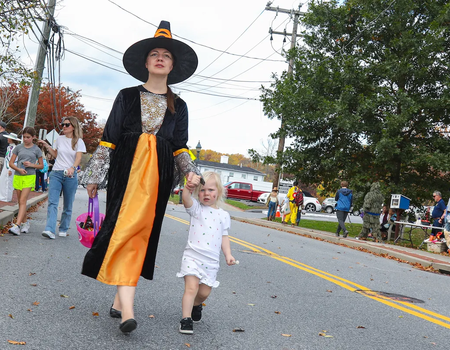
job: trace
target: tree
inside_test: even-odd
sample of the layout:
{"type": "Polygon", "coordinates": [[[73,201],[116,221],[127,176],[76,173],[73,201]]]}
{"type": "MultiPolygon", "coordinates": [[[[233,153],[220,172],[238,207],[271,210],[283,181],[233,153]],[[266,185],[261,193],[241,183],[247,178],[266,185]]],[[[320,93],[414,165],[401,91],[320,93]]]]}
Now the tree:
{"type": "Polygon", "coordinates": [[[274,138],[284,131],[293,141],[283,154],[276,155],[286,170],[294,174],[304,183],[322,184],[327,191],[337,190],[341,179],[349,180],[353,188],[359,191],[367,191],[371,182],[380,181],[387,201],[391,193],[400,193],[412,198],[414,204],[428,198],[433,190],[438,189],[450,196],[448,185],[450,178],[449,135],[443,132],[443,128],[450,123],[449,63],[450,35],[450,3],[446,0],[348,0],[343,3],[334,0],[329,2],[312,1],[304,18],[303,45],[289,52],[289,56],[294,58],[293,75],[284,74],[279,78],[275,76],[270,88],[262,88],[263,109],[269,118],[282,118],[286,129],[277,131],[274,138]]]}
{"type": "Polygon", "coordinates": [[[0,53],[0,78],[15,81],[31,77],[31,71],[24,66],[17,56],[19,50],[19,46],[13,46],[18,37],[24,34],[28,34],[29,29],[30,29],[35,18],[46,18],[42,15],[46,12],[45,5],[39,0],[2,0],[0,3],[0,41],[2,45],[2,50],[0,53]]]}
{"type": "MultiPolygon", "coordinates": [[[[37,110],[35,128],[36,130],[43,129],[50,131],[54,129],[59,133],[62,129],[60,124],[64,116],[72,116],[77,117],[82,126],[83,132],[83,140],[86,145],[87,152],[92,153],[97,146],[102,134],[102,129],[98,127],[95,114],[85,110],[85,107],[79,102],[80,94],[64,87],[58,88],[53,88],[49,83],[41,88],[37,110]]],[[[9,86],[1,88],[0,98],[4,95],[10,95],[15,96],[15,100],[10,104],[3,115],[3,120],[7,121],[8,125],[8,131],[20,134],[23,126],[30,86],[22,86],[12,83],[9,86]],[[9,92],[3,92],[6,88],[9,92]]]]}

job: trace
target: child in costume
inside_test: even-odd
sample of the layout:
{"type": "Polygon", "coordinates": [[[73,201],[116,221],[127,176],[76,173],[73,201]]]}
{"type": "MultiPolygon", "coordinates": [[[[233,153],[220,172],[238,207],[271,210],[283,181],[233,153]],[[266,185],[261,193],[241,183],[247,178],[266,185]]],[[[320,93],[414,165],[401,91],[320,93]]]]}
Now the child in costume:
{"type": "Polygon", "coordinates": [[[33,127],[26,127],[23,131],[23,143],[17,146],[13,150],[13,154],[8,165],[15,171],[13,182],[13,186],[17,193],[19,207],[19,211],[17,217],[17,222],[8,231],[14,235],[19,235],[22,233],[28,233],[30,225],[26,217],[27,201],[29,194],[35,188],[36,169],[43,169],[42,151],[33,142],[36,133],[33,127]],[[17,159],[17,166],[15,163],[17,159]]]}
{"type": "Polygon", "coordinates": [[[203,177],[206,185],[199,186],[201,177],[194,174],[189,175],[187,181],[188,187],[196,186],[195,193],[199,200],[192,198],[191,191],[184,189],[182,196],[183,202],[187,212],[191,217],[188,241],[182,258],[181,269],[176,277],[184,277],[185,283],[185,290],[182,300],[182,318],[179,331],[185,334],[193,334],[193,321],[200,321],[202,313],[202,304],[210,294],[212,288],[218,287],[219,283],[216,278],[219,267],[220,250],[222,249],[226,262],[230,266],[236,263],[231,251],[228,233],[230,226],[230,214],[217,206],[223,199],[223,187],[219,174],[212,172],[204,172],[203,177]]]}

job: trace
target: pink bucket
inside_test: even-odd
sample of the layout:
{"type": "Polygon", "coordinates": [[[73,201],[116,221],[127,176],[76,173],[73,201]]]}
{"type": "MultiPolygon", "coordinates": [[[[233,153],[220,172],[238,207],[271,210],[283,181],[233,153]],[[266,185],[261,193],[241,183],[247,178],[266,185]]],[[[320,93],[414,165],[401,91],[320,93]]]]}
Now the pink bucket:
{"type": "Polygon", "coordinates": [[[91,248],[95,237],[97,234],[103,222],[105,215],[100,213],[99,210],[98,199],[98,195],[94,198],[89,198],[88,208],[88,212],[84,213],[77,217],[76,222],[77,229],[80,243],[87,248],[91,248]],[[91,216],[94,226],[94,230],[92,231],[86,230],[80,227],[80,223],[84,224],[88,216],[91,216]]]}

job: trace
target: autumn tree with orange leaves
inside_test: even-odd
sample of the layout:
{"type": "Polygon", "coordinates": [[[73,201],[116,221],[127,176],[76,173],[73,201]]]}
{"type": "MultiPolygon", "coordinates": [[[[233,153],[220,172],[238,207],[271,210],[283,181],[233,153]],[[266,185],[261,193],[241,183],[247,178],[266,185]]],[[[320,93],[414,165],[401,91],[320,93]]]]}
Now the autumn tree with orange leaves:
{"type": "MultiPolygon", "coordinates": [[[[95,114],[86,110],[79,100],[80,96],[80,92],[75,92],[64,87],[54,88],[49,84],[41,87],[36,115],[35,128],[37,132],[40,129],[45,129],[49,132],[54,129],[59,133],[62,129],[60,124],[63,118],[69,116],[74,116],[80,121],[83,131],[83,140],[86,145],[87,152],[92,153],[97,146],[103,131],[97,124],[95,114]]],[[[0,115],[2,120],[8,125],[6,130],[19,134],[23,127],[26,109],[30,88],[28,85],[21,86],[15,83],[0,87],[0,99],[4,96],[8,96],[9,100],[9,104],[4,104],[0,103],[0,115]],[[2,110],[1,106],[4,106],[2,110]]]]}

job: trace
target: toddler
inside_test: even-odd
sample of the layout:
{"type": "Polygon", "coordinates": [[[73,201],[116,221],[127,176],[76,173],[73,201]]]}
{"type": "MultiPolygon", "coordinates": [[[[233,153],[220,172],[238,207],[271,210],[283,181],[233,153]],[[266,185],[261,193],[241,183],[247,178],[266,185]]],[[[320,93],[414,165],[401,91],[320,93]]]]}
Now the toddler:
{"type": "Polygon", "coordinates": [[[193,198],[189,190],[184,190],[182,194],[183,202],[187,212],[191,216],[188,240],[182,259],[181,268],[176,277],[184,277],[185,289],[182,301],[182,318],[179,331],[185,334],[193,334],[193,321],[200,321],[202,314],[202,304],[210,294],[212,287],[216,288],[220,283],[215,279],[219,268],[220,249],[222,249],[227,264],[232,265],[236,263],[231,251],[228,233],[230,226],[230,214],[217,206],[223,199],[223,187],[219,175],[213,172],[204,172],[203,177],[206,184],[199,186],[201,177],[191,173],[187,180],[187,187],[196,187],[195,193],[199,200],[193,198]]]}

